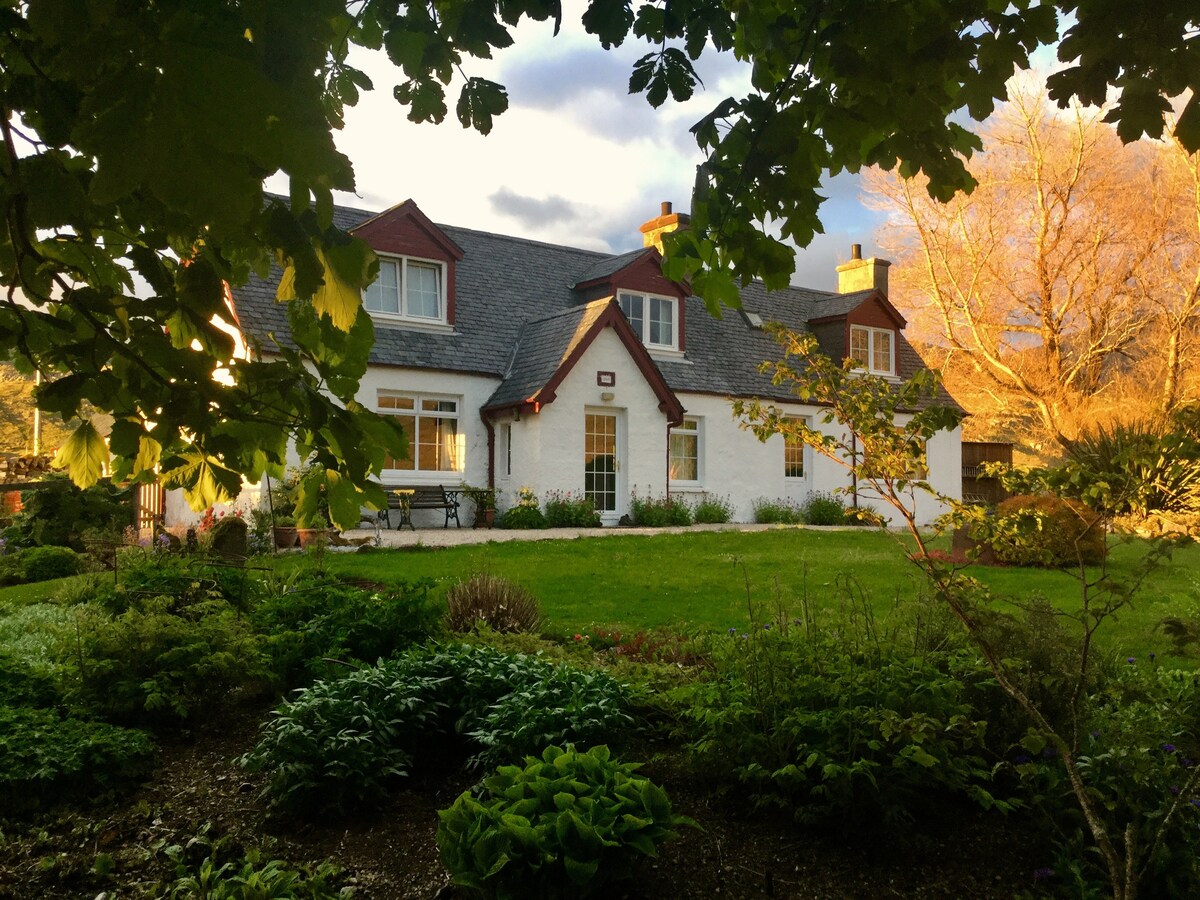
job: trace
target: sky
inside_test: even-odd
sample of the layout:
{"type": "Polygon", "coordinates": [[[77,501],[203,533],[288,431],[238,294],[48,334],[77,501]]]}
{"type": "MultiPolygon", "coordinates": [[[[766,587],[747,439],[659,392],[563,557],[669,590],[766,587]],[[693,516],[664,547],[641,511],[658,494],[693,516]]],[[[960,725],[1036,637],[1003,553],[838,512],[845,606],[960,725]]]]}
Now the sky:
{"type": "MultiPolygon", "coordinates": [[[[642,95],[629,96],[627,86],[632,65],[649,48],[633,39],[608,52],[579,23],[583,2],[566,0],[561,34],[554,38],[552,23],[525,22],[515,31],[515,44],[489,61],[468,60],[463,69],[506,86],[511,104],[486,137],[462,128],[453,113],[459,85],[453,82],[448,91],[449,116],[442,124],[413,124],[391,94],[399,74],[383,54],[361,51],[351,60],[370,75],[376,87],[347,112],[345,129],[335,134],[339,149],[351,159],[356,173],[357,195],[338,195],[338,202],[378,211],[410,198],[435,222],[616,253],[642,246],[638,225],[658,215],[661,201],[672,201],[676,212],[688,212],[695,167],[703,160],[688,129],[722,99],[749,89],[748,70],[730,55],[705,54],[696,66],[704,85],[690,101],[651,108],[642,95]]],[[[860,204],[858,178],[845,173],[827,181],[821,216],[827,233],[798,255],[794,284],[834,291],[836,265],[849,259],[851,242],[863,243],[865,256],[872,255],[871,235],[881,216],[860,204]]],[[[267,186],[286,192],[287,184],[276,176],[267,186]]]]}

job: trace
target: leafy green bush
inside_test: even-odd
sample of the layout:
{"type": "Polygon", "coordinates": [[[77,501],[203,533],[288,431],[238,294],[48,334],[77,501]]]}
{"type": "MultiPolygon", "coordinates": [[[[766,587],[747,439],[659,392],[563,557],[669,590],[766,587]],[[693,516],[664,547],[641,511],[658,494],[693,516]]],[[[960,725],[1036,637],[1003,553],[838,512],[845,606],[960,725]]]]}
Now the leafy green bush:
{"type": "Polygon", "coordinates": [[[71,699],[100,716],[124,723],[165,723],[194,716],[221,705],[237,689],[260,690],[272,680],[263,651],[263,639],[253,631],[248,621],[230,604],[220,599],[206,599],[184,606],[169,596],[132,596],[125,611],[115,616],[85,605],[76,616],[77,633],[70,653],[64,659],[70,670],[71,699]]]}
{"type": "Polygon", "coordinates": [[[84,532],[91,530],[119,533],[132,519],[132,488],[115,486],[105,478],[85,490],[79,490],[65,474],[44,477],[45,485],[22,493],[23,507],[3,534],[10,546],[23,547],[48,545],[69,547],[81,553],[84,549],[84,532]]]}
{"type": "Polygon", "coordinates": [[[564,493],[552,491],[547,494],[545,505],[545,516],[548,526],[552,528],[569,527],[601,527],[601,518],[591,498],[584,495],[575,495],[570,492],[564,493]]]}
{"type": "Polygon", "coordinates": [[[482,623],[492,630],[503,633],[520,632],[536,633],[540,629],[543,619],[538,601],[528,590],[504,578],[488,574],[478,574],[452,586],[447,593],[447,611],[444,622],[450,631],[463,632],[474,630],[482,623]]]}
{"type": "Polygon", "coordinates": [[[759,524],[800,524],[804,521],[803,512],[794,501],[781,498],[759,498],[754,501],[753,507],[754,521],[759,524]]]}
{"type": "Polygon", "coordinates": [[[143,732],[90,721],[62,717],[53,710],[0,706],[0,810],[29,810],[44,804],[113,788],[142,776],[147,771],[153,748],[149,737],[143,732]]]}
{"type": "Polygon", "coordinates": [[[635,526],[648,527],[686,526],[693,524],[692,510],[687,502],[675,496],[654,498],[648,495],[643,498],[634,493],[631,497],[630,506],[630,516],[635,526]]]}
{"type": "Polygon", "coordinates": [[[567,664],[547,668],[541,677],[523,684],[510,682],[511,690],[500,698],[477,719],[477,725],[467,733],[483,748],[472,760],[472,764],[487,767],[519,758],[526,753],[536,753],[548,745],[570,741],[586,746],[605,740],[633,722],[627,711],[630,700],[629,689],[604,672],[579,670],[567,664]]]}
{"type": "Polygon", "coordinates": [[[1008,499],[997,506],[996,517],[986,538],[998,561],[1011,565],[1058,567],[1102,562],[1107,550],[1105,529],[1098,515],[1078,501],[1047,495],[1019,495],[1008,499]]]}
{"type": "Polygon", "coordinates": [[[257,748],[242,759],[245,765],[272,773],[267,790],[275,804],[301,807],[346,806],[348,801],[369,802],[388,781],[408,773],[420,751],[444,762],[457,743],[464,757],[472,746],[479,751],[473,762],[488,765],[517,759],[550,743],[611,741],[628,722],[629,690],[604,673],[580,671],[564,664],[554,665],[532,656],[464,645],[415,649],[336,681],[318,682],[279,708],[257,748]]]}
{"type": "Polygon", "coordinates": [[[282,704],[264,727],[260,743],[240,760],[250,770],[271,772],[267,792],[274,805],[292,808],[334,806],[345,811],[349,803],[362,803],[378,797],[382,789],[396,778],[410,774],[414,749],[429,734],[439,730],[444,705],[436,700],[438,680],[411,672],[405,667],[385,664],[352,673],[341,680],[319,682],[297,693],[295,700],[282,704]]]}
{"type": "MultiPolygon", "coordinates": [[[[235,856],[225,850],[222,839],[201,861],[189,865],[184,848],[177,845],[166,851],[177,864],[177,877],[162,893],[174,900],[333,900],[350,895],[337,886],[342,871],[332,863],[322,863],[315,867],[308,866],[296,867],[278,858],[263,861],[260,852],[250,849],[242,856],[235,856]]],[[[188,848],[207,843],[199,837],[188,841],[188,848]]]]}
{"type": "Polygon", "coordinates": [[[443,863],[456,883],[494,898],[573,898],[599,895],[609,882],[634,877],[639,860],[657,856],[656,845],[677,836],[676,827],[695,824],[673,813],[665,791],[646,778],[635,775],[636,764],[622,764],[611,758],[608,748],[600,745],[585,753],[568,748],[547,747],[539,757],[529,756],[523,766],[504,766],[484,782],[478,798],[465,791],[449,809],[439,812],[437,843],[443,863]]]}
{"type": "Polygon", "coordinates": [[[546,519],[538,507],[524,506],[519,505],[510,508],[498,517],[495,522],[495,527],[512,530],[529,529],[544,529],[549,527],[546,519]]]}
{"type": "Polygon", "coordinates": [[[305,572],[288,583],[270,585],[251,615],[256,627],[267,636],[266,650],[271,660],[271,668],[285,684],[297,684],[329,671],[328,659],[372,663],[434,637],[440,630],[441,612],[429,593],[434,582],[427,580],[381,585],[343,583],[319,574],[305,572]]]}
{"type": "Polygon", "coordinates": [[[793,811],[798,819],[858,830],[880,826],[895,828],[937,811],[949,795],[965,795],[988,807],[1008,805],[988,792],[994,761],[985,744],[986,724],[974,714],[971,694],[990,682],[983,666],[967,654],[902,652],[840,631],[837,637],[768,625],[716,640],[712,656],[713,676],[677,692],[691,752],[701,765],[742,785],[755,805],[776,805],[793,811]]]}
{"type": "Polygon", "coordinates": [[[79,574],[83,567],[81,557],[68,547],[40,546],[22,549],[0,556],[0,585],[5,586],[45,581],[79,574]]]}
{"type": "MultiPolygon", "coordinates": [[[[1131,660],[1092,692],[1084,705],[1088,718],[1081,724],[1082,744],[1078,753],[1079,767],[1098,802],[1094,805],[1109,834],[1123,837],[1131,827],[1138,846],[1151,847],[1160,824],[1168,822],[1139,885],[1139,896],[1164,897],[1200,896],[1200,858],[1195,851],[1195,836],[1200,824],[1200,787],[1196,782],[1196,761],[1200,759],[1200,685],[1194,672],[1156,668],[1131,660]]],[[[1056,869],[1068,874],[1080,885],[1074,896],[1100,896],[1107,893],[1107,877],[1094,850],[1081,840],[1086,828],[1059,757],[1041,736],[1031,731],[1014,753],[1014,766],[1060,838],[1056,869]]]]}
{"type": "Polygon", "coordinates": [[[724,524],[732,521],[734,510],[729,498],[717,495],[705,494],[696,504],[693,511],[694,520],[696,524],[724,524]]]}
{"type": "Polygon", "coordinates": [[[1079,472],[1074,481],[1091,486],[1103,485],[1106,512],[1116,515],[1128,514],[1145,515],[1156,513],[1200,512],[1200,438],[1187,433],[1186,429],[1166,430],[1144,423],[1119,424],[1108,430],[1099,426],[1080,434],[1070,449],[1071,461],[1079,472]]]}
{"type": "Polygon", "coordinates": [[[82,559],[76,552],[67,547],[47,546],[29,548],[20,552],[27,582],[38,582],[76,575],[82,570],[82,559]]]}
{"type": "Polygon", "coordinates": [[[840,497],[829,493],[817,491],[812,493],[804,504],[803,513],[803,519],[806,524],[817,526],[836,526],[845,524],[846,518],[846,508],[840,497]]]}
{"type": "Polygon", "coordinates": [[[47,673],[31,667],[23,660],[0,651],[0,704],[16,706],[45,707],[54,705],[59,699],[57,687],[54,679],[47,673]]]}

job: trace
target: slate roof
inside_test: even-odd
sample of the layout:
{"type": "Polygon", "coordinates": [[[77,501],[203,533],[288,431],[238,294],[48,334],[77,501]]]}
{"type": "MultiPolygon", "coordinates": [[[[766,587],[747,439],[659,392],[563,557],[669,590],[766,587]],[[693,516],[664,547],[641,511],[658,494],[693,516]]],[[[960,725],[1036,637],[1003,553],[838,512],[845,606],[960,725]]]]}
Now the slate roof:
{"type": "MultiPolygon", "coordinates": [[[[644,249],[613,255],[445,225],[438,225],[465,253],[456,266],[455,319],[453,334],[404,328],[380,321],[375,322],[376,340],[369,361],[375,365],[434,369],[492,376],[504,380],[488,405],[528,398],[549,379],[551,360],[562,360],[589,304],[582,304],[574,285],[611,274],[633,261],[644,249]]],[[[686,303],[686,357],[654,359],[672,391],[785,400],[793,398],[757,370],[761,361],[778,359],[779,349],[774,339],[733,310],[724,309],[721,319],[709,315],[701,297],[688,297],[686,303]]],[[[845,314],[861,303],[870,291],[846,295],[797,287],[769,292],[758,282],[741,289],[744,310],[796,330],[806,330],[809,319],[845,314]]],[[[266,280],[255,278],[234,292],[236,313],[244,331],[268,353],[278,344],[290,345],[284,305],[274,299],[280,272],[274,268],[266,280]]],[[[899,376],[908,377],[924,364],[902,334],[897,349],[899,376]]],[[[333,221],[347,231],[377,214],[349,207],[336,207],[333,221]]],[[[953,405],[953,399],[943,390],[937,402],[953,405]]]]}
{"type": "Polygon", "coordinates": [[[520,403],[535,396],[551,379],[590,327],[600,316],[609,304],[608,300],[599,300],[588,304],[574,307],[524,324],[510,358],[510,365],[504,380],[486,404],[484,408],[499,408],[520,403]]]}

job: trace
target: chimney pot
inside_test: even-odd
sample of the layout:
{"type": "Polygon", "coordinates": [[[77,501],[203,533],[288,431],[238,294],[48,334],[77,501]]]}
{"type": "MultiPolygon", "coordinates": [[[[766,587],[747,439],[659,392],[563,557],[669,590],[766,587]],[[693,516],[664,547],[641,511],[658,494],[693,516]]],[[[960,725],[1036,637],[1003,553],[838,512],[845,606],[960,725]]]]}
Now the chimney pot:
{"type": "Polygon", "coordinates": [[[666,216],[671,214],[673,210],[673,205],[671,201],[663,201],[661,204],[661,215],[666,216]]]}
{"type": "Polygon", "coordinates": [[[855,243],[851,245],[851,260],[857,260],[861,259],[861,244],[855,243]]]}

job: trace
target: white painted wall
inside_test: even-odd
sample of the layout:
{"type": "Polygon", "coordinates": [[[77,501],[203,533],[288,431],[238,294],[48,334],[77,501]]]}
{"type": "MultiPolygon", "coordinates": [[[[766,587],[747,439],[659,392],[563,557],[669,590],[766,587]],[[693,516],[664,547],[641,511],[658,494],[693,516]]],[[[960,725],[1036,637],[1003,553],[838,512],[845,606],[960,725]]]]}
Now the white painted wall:
{"type": "MultiPolygon", "coordinates": [[[[586,411],[617,413],[624,433],[618,433],[620,466],[617,494],[617,516],[628,511],[629,494],[636,488],[639,494],[663,495],[666,490],[666,415],[658,409],[659,400],[632,361],[628,351],[611,329],[604,329],[558,388],[555,400],[514,426],[514,471],[509,487],[514,491],[522,485],[533,486],[542,500],[548,491],[582,493],[584,486],[584,442],[586,411]],[[616,385],[602,388],[597,383],[597,371],[616,372],[616,385]],[[611,392],[613,400],[602,400],[601,393],[611,392]]],[[[506,505],[511,503],[512,495],[505,496],[506,505]]]]}
{"type": "MultiPolygon", "coordinates": [[[[693,500],[706,493],[724,496],[734,505],[734,521],[753,522],[753,507],[757,498],[786,499],[802,504],[812,491],[831,492],[852,487],[846,468],[806,447],[804,479],[784,478],[784,439],[778,434],[761,443],[753,433],[742,429],[733,416],[729,399],[702,394],[679,394],[687,415],[701,418],[701,485],[673,486],[671,491],[693,500]]],[[[936,435],[927,448],[931,485],[940,492],[956,499],[961,498],[961,429],[936,435]]],[[[825,426],[820,420],[823,410],[812,405],[776,403],[785,414],[809,418],[816,428],[841,439],[845,432],[835,422],[825,426]]],[[[918,521],[926,525],[945,510],[924,492],[914,492],[918,521]]],[[[892,519],[895,515],[890,506],[860,487],[859,502],[892,519]]],[[[853,502],[850,493],[840,495],[848,507],[853,502]]]]}

